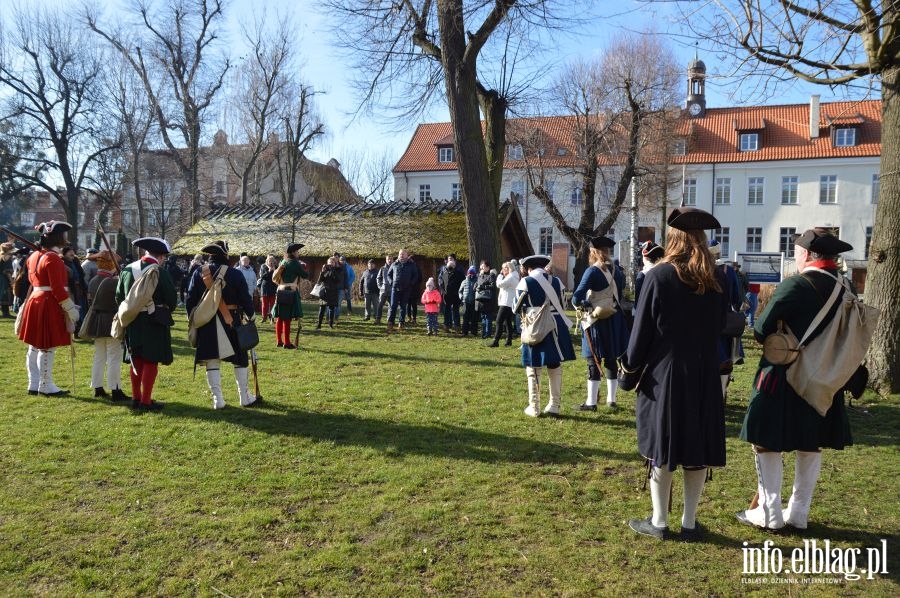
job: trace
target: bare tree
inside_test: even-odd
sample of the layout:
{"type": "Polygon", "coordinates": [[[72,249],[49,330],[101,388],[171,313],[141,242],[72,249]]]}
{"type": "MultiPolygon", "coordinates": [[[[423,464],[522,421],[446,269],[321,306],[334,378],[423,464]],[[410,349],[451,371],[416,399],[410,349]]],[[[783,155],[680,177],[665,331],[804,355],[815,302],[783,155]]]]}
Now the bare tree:
{"type": "Polygon", "coordinates": [[[204,116],[222,86],[224,77],[230,66],[228,59],[215,51],[219,36],[219,26],[224,18],[224,0],[170,0],[161,8],[150,0],[137,0],[133,6],[133,15],[141,22],[138,27],[127,30],[108,29],[102,26],[96,13],[86,7],[83,16],[88,27],[108,42],[125,58],[141,79],[163,142],[171,159],[181,172],[190,201],[190,224],[202,216],[198,171],[200,141],[204,116]],[[160,90],[153,85],[158,72],[168,84],[160,90]]]}
{"type": "Polygon", "coordinates": [[[520,125],[510,128],[509,142],[522,146],[526,174],[533,194],[545,209],[556,227],[572,244],[576,258],[575,273],[576,279],[587,266],[591,237],[608,234],[629,200],[629,187],[637,181],[660,171],[660,162],[668,152],[668,142],[679,115],[677,108],[679,71],[672,54],[655,35],[629,35],[613,41],[601,58],[593,62],[577,62],[568,67],[559,78],[552,96],[567,112],[568,138],[563,141],[575,150],[569,166],[559,167],[558,150],[542,128],[543,119],[523,119],[520,125]],[[580,187],[580,207],[575,214],[559,205],[548,183],[574,179],[580,187]]]}
{"type": "Polygon", "coordinates": [[[18,119],[7,118],[0,120],[0,206],[5,206],[11,201],[15,199],[24,191],[34,186],[33,180],[43,178],[45,166],[41,156],[41,152],[35,145],[34,140],[20,130],[18,119]],[[26,164],[30,166],[30,170],[21,171],[26,168],[26,164]]]}
{"type": "Polygon", "coordinates": [[[892,307],[900,284],[900,34],[900,3],[895,1],[849,0],[809,3],[800,3],[789,0],[713,0],[703,8],[694,3],[683,5],[692,15],[693,33],[732,53],[738,67],[758,76],[769,76],[776,80],[785,75],[829,87],[862,85],[868,89],[881,87],[882,117],[880,194],[875,216],[866,283],[866,301],[883,310],[867,358],[873,385],[881,392],[900,393],[900,312],[892,307]]]}
{"type": "Polygon", "coordinates": [[[56,199],[72,226],[71,238],[77,243],[79,220],[79,197],[92,163],[111,147],[103,145],[97,84],[103,70],[104,60],[102,54],[87,34],[62,12],[30,6],[12,10],[9,22],[0,25],[0,96],[4,96],[3,120],[18,121],[19,143],[40,151],[19,156],[14,176],[47,191],[56,199]],[[47,182],[50,172],[61,180],[64,186],[61,190],[47,182]]]}
{"type": "Polygon", "coordinates": [[[345,152],[341,159],[342,172],[351,185],[359,194],[362,200],[379,203],[384,203],[393,200],[393,178],[392,169],[397,160],[390,156],[387,150],[379,152],[366,149],[353,149],[345,152]]]}
{"type": "Polygon", "coordinates": [[[252,176],[258,169],[258,161],[277,136],[272,134],[279,128],[278,111],[284,109],[285,104],[290,105],[291,101],[285,94],[292,80],[294,50],[293,43],[298,34],[289,19],[276,16],[278,24],[273,30],[264,19],[257,19],[252,25],[243,28],[242,35],[249,50],[249,57],[238,69],[237,85],[230,103],[237,116],[238,125],[243,134],[246,145],[237,147],[229,157],[229,166],[241,182],[241,204],[245,206],[250,196],[259,194],[259,181],[264,178],[264,173],[252,176]],[[250,185],[254,180],[258,183],[251,195],[250,185]]]}
{"type": "Polygon", "coordinates": [[[571,8],[578,3],[547,0],[472,0],[414,0],[387,3],[376,0],[330,0],[325,4],[339,15],[339,24],[335,29],[344,47],[354,54],[359,66],[363,106],[393,102],[396,97],[407,108],[420,109],[440,95],[441,85],[449,109],[466,218],[470,261],[485,258],[496,264],[500,254],[498,214],[499,194],[505,151],[506,116],[510,98],[508,90],[489,85],[483,71],[489,55],[499,56],[503,65],[493,71],[508,74],[515,64],[515,52],[506,51],[529,46],[510,42],[529,38],[529,32],[553,25],[559,7],[571,8]],[[482,131],[481,114],[486,125],[482,131]]]}
{"type": "Polygon", "coordinates": [[[297,185],[297,178],[306,159],[305,152],[325,133],[324,125],[318,117],[314,101],[316,93],[311,87],[295,82],[285,94],[294,100],[285,104],[279,116],[281,136],[285,141],[276,144],[273,152],[276,171],[276,187],[283,205],[294,205],[297,185]]]}

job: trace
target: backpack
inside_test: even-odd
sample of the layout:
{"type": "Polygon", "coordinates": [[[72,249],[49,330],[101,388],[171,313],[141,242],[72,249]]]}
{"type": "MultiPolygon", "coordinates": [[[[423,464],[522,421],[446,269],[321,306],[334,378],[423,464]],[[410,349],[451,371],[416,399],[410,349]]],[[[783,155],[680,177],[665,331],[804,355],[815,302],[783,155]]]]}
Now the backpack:
{"type": "Polygon", "coordinates": [[[787,381],[793,389],[823,417],[832,405],[835,394],[845,386],[864,359],[880,315],[879,309],[861,302],[851,289],[846,279],[817,268],[810,268],[805,271],[815,271],[826,274],[836,280],[835,287],[823,311],[827,312],[836,301],[838,305],[832,318],[814,339],[807,341],[808,337],[819,327],[813,322],[799,343],[797,358],[787,370],[787,381]]]}

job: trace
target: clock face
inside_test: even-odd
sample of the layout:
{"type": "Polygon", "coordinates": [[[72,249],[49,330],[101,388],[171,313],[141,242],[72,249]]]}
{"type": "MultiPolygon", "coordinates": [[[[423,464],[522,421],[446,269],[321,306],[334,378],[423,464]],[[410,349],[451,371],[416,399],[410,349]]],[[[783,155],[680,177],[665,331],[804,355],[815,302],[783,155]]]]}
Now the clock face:
{"type": "Polygon", "coordinates": [[[692,116],[696,116],[699,115],[702,109],[699,103],[692,103],[689,107],[689,111],[692,116]]]}

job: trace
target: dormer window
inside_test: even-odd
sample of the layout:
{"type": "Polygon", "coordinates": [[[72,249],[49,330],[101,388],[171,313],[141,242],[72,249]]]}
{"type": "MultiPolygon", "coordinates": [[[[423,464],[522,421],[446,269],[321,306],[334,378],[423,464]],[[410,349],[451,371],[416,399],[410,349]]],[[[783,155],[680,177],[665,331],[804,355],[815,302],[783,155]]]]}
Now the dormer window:
{"type": "Polygon", "coordinates": [[[857,130],[853,127],[848,127],[844,128],[838,128],[834,130],[833,143],[834,147],[852,147],[856,145],[855,134],[857,130]]]}
{"type": "Polygon", "coordinates": [[[454,154],[454,149],[451,145],[451,147],[440,147],[438,150],[438,161],[441,163],[450,163],[455,161],[454,154]]]}
{"type": "Polygon", "coordinates": [[[758,133],[741,133],[739,136],[739,148],[741,152],[752,151],[757,151],[759,147],[759,137],[758,133]]]}
{"type": "Polygon", "coordinates": [[[521,144],[511,145],[507,147],[507,155],[508,159],[513,160],[522,160],[524,155],[523,148],[521,144]]]}
{"type": "Polygon", "coordinates": [[[673,155],[678,156],[686,156],[686,141],[682,139],[680,140],[676,140],[673,144],[672,149],[673,155]]]}

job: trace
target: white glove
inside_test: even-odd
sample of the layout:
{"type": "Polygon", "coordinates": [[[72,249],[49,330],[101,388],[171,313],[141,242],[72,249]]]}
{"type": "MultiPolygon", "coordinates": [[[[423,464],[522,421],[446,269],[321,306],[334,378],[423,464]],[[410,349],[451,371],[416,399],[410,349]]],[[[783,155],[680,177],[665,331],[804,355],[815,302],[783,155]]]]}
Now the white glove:
{"type": "Polygon", "coordinates": [[[77,305],[75,305],[70,297],[59,303],[66,316],[67,322],[67,331],[71,333],[74,332],[76,325],[80,318],[80,310],[77,305]]]}

